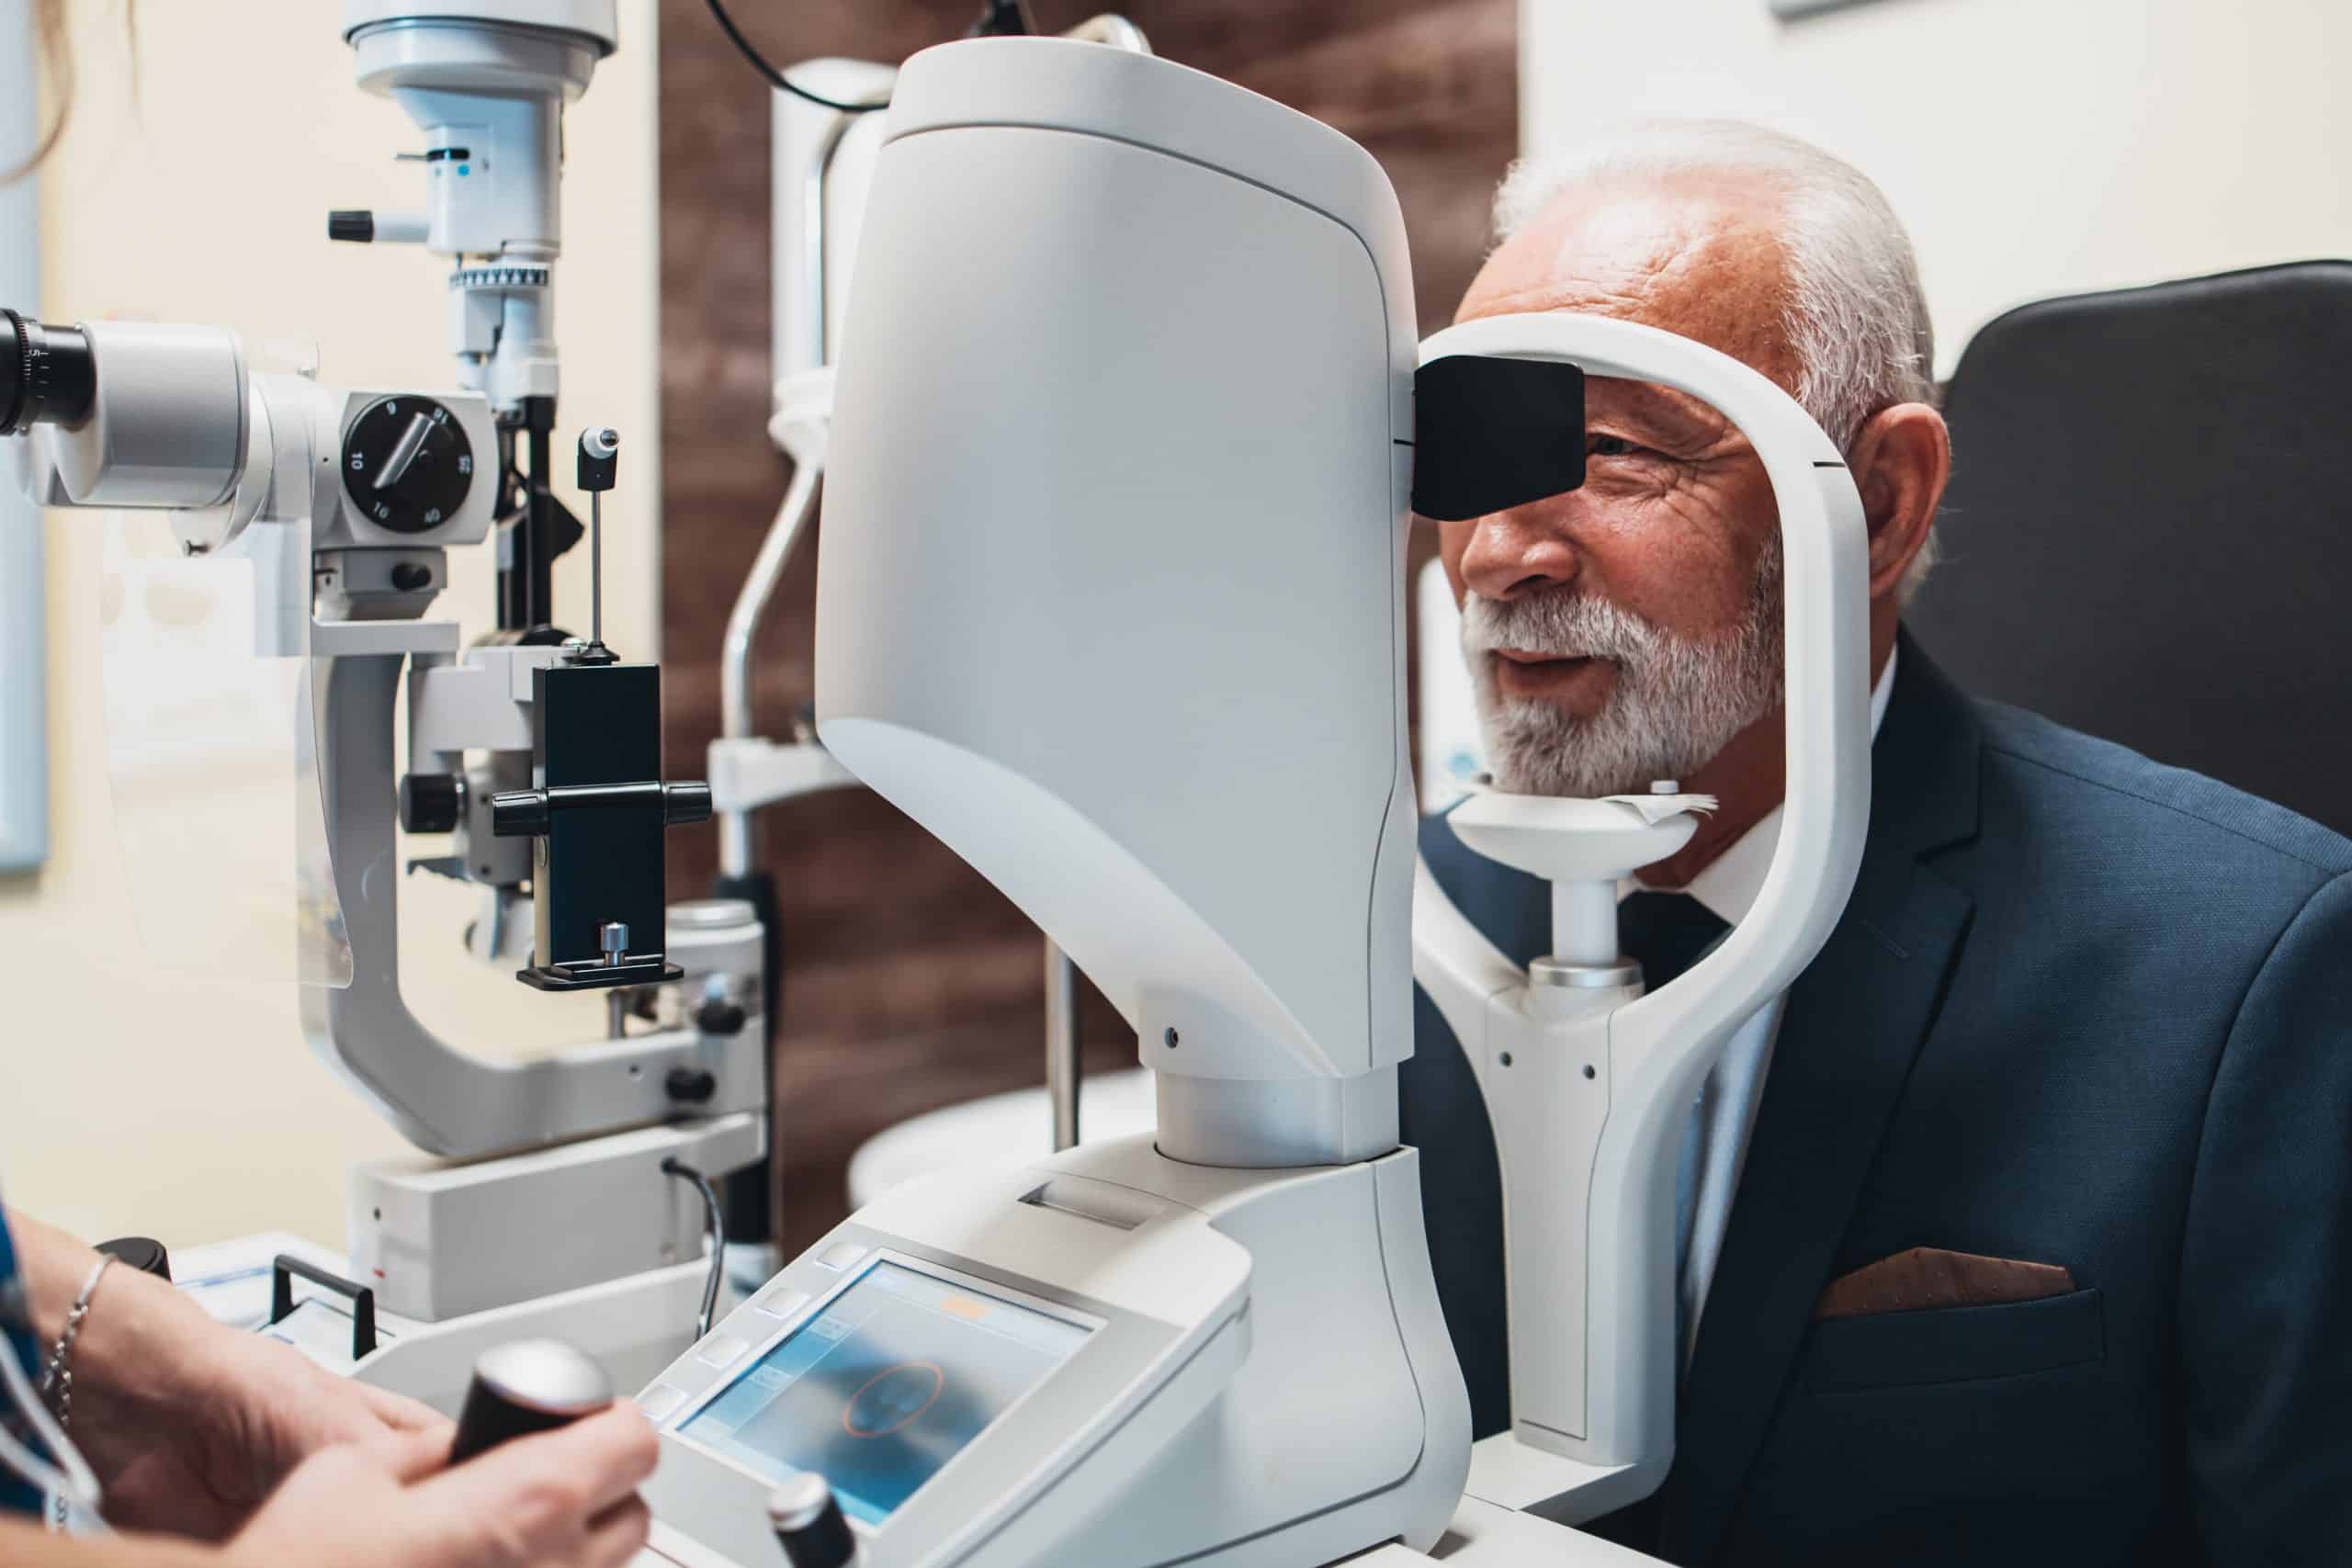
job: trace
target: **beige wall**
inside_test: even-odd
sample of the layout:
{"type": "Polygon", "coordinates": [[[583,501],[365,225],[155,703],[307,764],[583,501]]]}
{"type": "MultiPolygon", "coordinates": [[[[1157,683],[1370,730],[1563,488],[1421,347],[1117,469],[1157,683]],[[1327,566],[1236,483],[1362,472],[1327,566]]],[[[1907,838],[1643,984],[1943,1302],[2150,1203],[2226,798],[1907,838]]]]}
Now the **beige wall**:
{"type": "MultiPolygon", "coordinates": [[[[49,522],[52,858],[38,878],[0,878],[0,1181],[11,1203],[89,1234],[143,1231],[180,1246],[277,1226],[340,1244],[344,1166],[405,1146],[304,1048],[289,991],[153,968],[134,930],[109,823],[96,615],[99,581],[96,536],[86,517],[54,513],[49,522]]],[[[316,0],[182,0],[140,6],[138,82],[113,28],[115,0],[76,0],[85,96],[42,190],[44,315],[67,319],[114,314],[232,325],[252,349],[275,337],[315,339],[330,384],[449,386],[442,331],[446,264],[412,248],[330,247],[322,236],[329,208],[418,206],[415,168],[391,160],[420,139],[396,107],[359,92],[330,6],[316,0]]],[[[611,423],[631,438],[607,532],[607,637],[632,657],[658,649],[655,1],[622,0],[622,46],[568,118],[565,255],[558,272],[566,424],[611,423]]],[[[458,935],[472,902],[456,885],[413,877],[404,888],[406,989],[429,1024],[483,1051],[515,1053],[601,1032],[595,998],[548,998],[463,957],[458,935]]],[[[458,591],[442,602],[473,634],[491,623],[491,562],[486,548],[452,558],[458,591]]],[[[582,548],[558,568],[558,602],[585,621],[587,559],[582,548]]]]}
{"type": "Polygon", "coordinates": [[[1522,145],[1530,152],[1566,145],[1628,118],[1727,114],[1763,121],[1825,144],[1878,179],[1915,234],[1937,320],[1945,370],[1974,328],[2009,305],[2058,293],[2352,251],[2351,99],[2341,85],[2352,59],[2352,6],[2334,0],[1891,0],[1782,24],[1761,0],[1657,0],[1609,6],[1572,0],[1521,0],[1522,145]]]}

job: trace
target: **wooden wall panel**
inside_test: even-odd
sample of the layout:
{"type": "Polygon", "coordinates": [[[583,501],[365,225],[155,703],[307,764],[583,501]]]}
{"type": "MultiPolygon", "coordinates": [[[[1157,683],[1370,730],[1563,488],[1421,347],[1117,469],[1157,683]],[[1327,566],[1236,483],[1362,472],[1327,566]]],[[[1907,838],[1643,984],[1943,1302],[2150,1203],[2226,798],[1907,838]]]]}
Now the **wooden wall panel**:
{"type": "MultiPolygon", "coordinates": [[[[781,1240],[797,1250],[842,1213],[846,1157],[871,1133],[925,1108],[1039,1081],[1042,1017],[1040,940],[1020,914],[951,853],[876,797],[842,792],[789,804],[765,815],[766,862],[781,884],[786,958],[775,1076],[781,1240]]],[[[663,577],[666,739],[672,773],[689,777],[718,727],[718,651],[726,616],[784,488],[788,468],[764,437],[770,391],[769,91],[717,29],[701,0],[663,0],[661,32],[663,577]]],[[[1424,331],[1443,323],[1483,254],[1488,197],[1517,144],[1514,0],[1148,0],[1126,9],[1163,55],[1241,83],[1332,123],[1379,155],[1397,188],[1414,245],[1417,298],[1424,331]]],[[[778,63],[827,54],[892,60],[959,33],[978,9],[975,0],[734,0],[742,28],[778,63]]],[[[755,704],[763,733],[781,734],[810,695],[814,550],[805,550],[783,585],[756,662],[755,704]]],[[[1133,1037],[1098,995],[1082,1010],[1090,1071],[1132,1063],[1133,1037]]],[[[696,896],[715,871],[715,837],[698,829],[672,834],[673,896],[696,896]]],[[[1049,29],[1072,25],[1096,7],[1039,0],[1036,19],[1049,29]]]]}

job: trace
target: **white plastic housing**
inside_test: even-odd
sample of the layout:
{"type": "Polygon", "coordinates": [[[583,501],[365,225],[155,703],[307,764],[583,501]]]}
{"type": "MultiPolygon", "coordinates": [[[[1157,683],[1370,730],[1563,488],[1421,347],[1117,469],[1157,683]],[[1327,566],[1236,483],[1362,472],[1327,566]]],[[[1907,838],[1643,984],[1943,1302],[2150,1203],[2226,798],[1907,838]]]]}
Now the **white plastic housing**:
{"type": "Polygon", "coordinates": [[[1402,706],[1402,553],[1414,339],[1405,237],[1392,189],[1369,154],[1327,127],[1227,83],[1158,59],[1082,43],[1021,38],[958,42],[919,54],[901,72],[858,250],[820,548],[816,683],[820,736],[843,763],[976,865],[1064,948],[1139,1031],[1141,1060],[1161,1074],[1161,1147],[1201,1163],[1281,1165],[1368,1157],[1395,1143],[1394,1064],[1410,1053],[1408,919],[1414,818],[1402,706]]]}
{"type": "Polygon", "coordinates": [[[552,263],[560,252],[564,108],[586,90],[597,63],[618,48],[616,0],[344,0],[343,35],[355,51],[358,84],[397,101],[424,133],[416,155],[424,186],[424,213],[384,214],[376,226],[377,239],[415,241],[460,263],[449,296],[449,336],[468,386],[485,391],[503,412],[560,391],[560,367],[552,337],[552,263]]]}
{"type": "Polygon", "coordinates": [[[468,158],[425,162],[428,248],[440,254],[497,256],[526,249],[553,255],[560,249],[561,116],[564,107],[584,93],[597,62],[617,49],[616,0],[345,0],[343,34],[356,51],[357,78],[362,88],[393,97],[424,132],[427,154],[463,148],[468,158]]]}
{"type": "MultiPolygon", "coordinates": [[[[1776,852],[1749,915],[1685,975],[1651,995],[1599,991],[1566,1013],[1536,1004],[1526,976],[1459,913],[1425,869],[1417,887],[1414,971],[1454,1031],[1482,1086],[1503,1165],[1514,1434],[1482,1442],[1473,1492],[1522,1507],[1579,1489],[1582,1499],[1544,1508],[1555,1517],[1587,1517],[1646,1494],[1663,1476],[1674,1452],[1674,1156],[1698,1087],[1736,1027],[1809,964],[1841,916],[1860,861],[1870,803],[1867,539],[1857,490],[1838,449],[1787,393],[1747,366],[1692,341],[1634,323],[1561,312],[1489,317],[1434,334],[1421,355],[1476,354],[1575,362],[1589,375],[1660,382],[1720,409],[1754,446],[1773,489],[1785,554],[1787,795],[1776,852]]],[[[1494,841],[1517,864],[1542,858],[1523,845],[1494,841]]]]}
{"type": "Polygon", "coordinates": [[[190,509],[210,506],[228,498],[247,465],[250,420],[247,369],[236,334],[219,327],[115,321],[76,323],[90,344],[97,389],[89,415],[80,424],[53,431],[50,449],[59,480],[75,506],[190,509]]]}

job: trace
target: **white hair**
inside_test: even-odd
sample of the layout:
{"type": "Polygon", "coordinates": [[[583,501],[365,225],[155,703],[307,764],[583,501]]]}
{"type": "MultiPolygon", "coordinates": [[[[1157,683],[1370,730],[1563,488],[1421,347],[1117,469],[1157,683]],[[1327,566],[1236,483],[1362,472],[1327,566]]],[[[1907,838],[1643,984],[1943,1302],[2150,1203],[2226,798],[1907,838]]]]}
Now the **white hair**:
{"type": "MultiPolygon", "coordinates": [[[[1783,331],[1799,368],[1795,397],[1842,451],[1849,453],[1869,416],[1901,402],[1936,403],[1932,325],[1911,240],[1883,195],[1859,169],[1807,142],[1758,126],[1727,119],[1649,122],[1564,152],[1521,160],[1512,166],[1495,197],[1494,221],[1498,239],[1508,241],[1569,189],[1623,179],[1730,175],[1759,176],[1775,186],[1782,200],[1778,232],[1785,259],[1783,331]]],[[[1932,527],[1898,590],[1907,604],[1939,553],[1932,527]]]]}

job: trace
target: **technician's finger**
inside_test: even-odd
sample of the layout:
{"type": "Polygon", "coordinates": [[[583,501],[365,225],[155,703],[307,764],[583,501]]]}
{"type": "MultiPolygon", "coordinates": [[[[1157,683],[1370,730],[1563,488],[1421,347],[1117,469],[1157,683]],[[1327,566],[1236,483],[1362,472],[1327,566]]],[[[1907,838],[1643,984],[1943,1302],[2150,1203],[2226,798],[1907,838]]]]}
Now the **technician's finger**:
{"type": "Polygon", "coordinates": [[[624,1568],[645,1546],[650,1536],[650,1512],[642,1499],[633,1495],[612,1506],[591,1522],[581,1560],[586,1568],[624,1568]]]}
{"type": "Polygon", "coordinates": [[[441,1430],[397,1431],[380,1435],[367,1447],[401,1484],[413,1484],[443,1470],[447,1466],[451,1438],[446,1421],[441,1430]]]}
{"type": "Polygon", "coordinates": [[[396,1430],[419,1432],[438,1431],[446,1438],[454,1432],[454,1425],[448,1418],[423,1403],[391,1392],[367,1384],[353,1384],[361,1399],[379,1418],[396,1430]]]}
{"type": "Polygon", "coordinates": [[[653,1428],[632,1401],[622,1399],[611,1408],[544,1438],[566,1450],[565,1462],[586,1480],[591,1514],[628,1496],[654,1472],[659,1459],[659,1444],[653,1428]]]}

